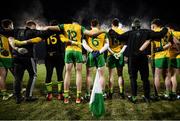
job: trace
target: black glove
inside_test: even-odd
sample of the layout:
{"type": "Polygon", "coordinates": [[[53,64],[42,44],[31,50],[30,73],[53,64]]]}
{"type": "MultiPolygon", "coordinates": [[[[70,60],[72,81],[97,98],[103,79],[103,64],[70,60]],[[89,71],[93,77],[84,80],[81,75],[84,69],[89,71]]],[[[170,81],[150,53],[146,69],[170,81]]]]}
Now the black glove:
{"type": "Polygon", "coordinates": [[[93,51],[92,54],[93,58],[95,58],[99,56],[100,54],[100,52],[98,51],[93,51]]]}
{"type": "Polygon", "coordinates": [[[163,48],[162,47],[158,47],[157,49],[156,47],[154,51],[157,52],[163,51],[163,48]]]}
{"type": "Polygon", "coordinates": [[[5,56],[9,56],[9,52],[7,50],[3,49],[0,51],[1,53],[1,55],[5,56]]]}

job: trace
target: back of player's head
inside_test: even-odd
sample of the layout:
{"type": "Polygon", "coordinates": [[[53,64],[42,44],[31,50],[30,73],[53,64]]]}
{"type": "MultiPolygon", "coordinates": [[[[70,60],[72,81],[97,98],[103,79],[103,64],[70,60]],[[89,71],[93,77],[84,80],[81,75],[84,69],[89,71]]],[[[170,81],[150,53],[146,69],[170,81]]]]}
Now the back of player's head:
{"type": "Polygon", "coordinates": [[[140,19],[136,18],[132,21],[131,27],[132,25],[132,29],[139,29],[141,27],[141,23],[140,19]]]}
{"type": "Polygon", "coordinates": [[[115,26],[119,26],[119,19],[118,18],[114,18],[112,21],[112,25],[115,26]]]}
{"type": "Polygon", "coordinates": [[[1,22],[1,26],[5,29],[10,28],[10,26],[13,26],[13,21],[9,19],[3,19],[1,22]]]}
{"type": "Polygon", "coordinates": [[[33,20],[30,20],[26,21],[25,25],[26,23],[26,27],[35,29],[36,28],[36,24],[33,20]]]}
{"type": "Polygon", "coordinates": [[[93,27],[97,27],[99,25],[99,21],[96,19],[92,19],[91,22],[91,26],[93,27]]]}
{"type": "Polygon", "coordinates": [[[54,26],[59,24],[60,23],[56,20],[51,20],[49,23],[50,26],[54,26]]]}
{"type": "Polygon", "coordinates": [[[170,23],[168,24],[167,24],[164,26],[174,30],[175,28],[174,24],[170,23]]]}
{"type": "Polygon", "coordinates": [[[79,20],[77,16],[74,16],[70,18],[71,23],[79,23],[79,20]]]}
{"type": "Polygon", "coordinates": [[[163,27],[161,26],[163,25],[161,20],[159,19],[154,19],[151,21],[151,25],[154,24],[159,27],[163,27]]]}

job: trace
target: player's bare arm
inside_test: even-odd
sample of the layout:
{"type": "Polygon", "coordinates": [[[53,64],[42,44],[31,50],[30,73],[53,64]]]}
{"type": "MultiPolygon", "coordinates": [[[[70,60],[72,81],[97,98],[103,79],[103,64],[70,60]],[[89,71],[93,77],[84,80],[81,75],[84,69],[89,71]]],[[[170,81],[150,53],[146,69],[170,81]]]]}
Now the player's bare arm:
{"type": "Polygon", "coordinates": [[[146,40],[143,45],[139,48],[140,51],[144,51],[148,46],[151,42],[150,40],[146,40]]]}
{"type": "Polygon", "coordinates": [[[99,30],[98,32],[94,32],[87,30],[84,31],[84,35],[86,35],[91,37],[95,37],[101,34],[107,32],[104,30],[99,30]]]}
{"type": "Polygon", "coordinates": [[[46,30],[59,31],[60,31],[60,30],[59,26],[46,26],[45,29],[46,30]]]}
{"type": "Polygon", "coordinates": [[[86,40],[83,39],[83,45],[82,43],[83,47],[87,50],[85,51],[92,52],[93,50],[93,49],[89,47],[89,46],[86,41],[86,40]]]}
{"type": "Polygon", "coordinates": [[[109,39],[107,37],[105,40],[105,44],[104,45],[99,52],[102,53],[108,49],[109,47],[109,39]]]}

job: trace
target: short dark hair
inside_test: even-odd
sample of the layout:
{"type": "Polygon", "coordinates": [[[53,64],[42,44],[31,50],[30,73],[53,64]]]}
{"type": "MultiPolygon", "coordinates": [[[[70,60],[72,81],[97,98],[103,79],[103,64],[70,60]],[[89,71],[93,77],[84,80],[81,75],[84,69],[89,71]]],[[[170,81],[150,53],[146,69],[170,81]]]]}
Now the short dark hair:
{"type": "Polygon", "coordinates": [[[54,26],[59,24],[59,22],[58,21],[54,19],[55,20],[51,20],[49,23],[49,25],[54,26]]]}
{"type": "Polygon", "coordinates": [[[119,26],[119,19],[118,18],[114,18],[112,21],[112,24],[115,26],[119,26]]]}
{"type": "Polygon", "coordinates": [[[70,18],[70,22],[73,23],[74,22],[79,23],[79,18],[77,16],[73,16],[70,18]]]}
{"type": "Polygon", "coordinates": [[[27,20],[29,21],[25,21],[27,22],[25,23],[27,27],[31,27],[33,25],[37,26],[36,25],[36,23],[32,20],[27,20]]]}
{"type": "Polygon", "coordinates": [[[136,18],[132,21],[132,25],[131,25],[133,29],[140,29],[141,27],[141,20],[139,18],[136,18]]]}
{"type": "Polygon", "coordinates": [[[8,28],[12,23],[13,25],[13,21],[9,19],[3,19],[1,22],[1,26],[4,28],[8,28]]]}
{"type": "Polygon", "coordinates": [[[92,27],[96,27],[99,23],[97,19],[92,19],[91,21],[91,25],[92,27]]]}
{"type": "Polygon", "coordinates": [[[157,19],[153,19],[151,22],[151,24],[154,24],[160,27],[163,25],[161,20],[158,18],[157,19]]]}
{"type": "Polygon", "coordinates": [[[171,29],[175,29],[176,28],[174,24],[170,23],[168,24],[166,24],[165,27],[169,27],[171,29]]]}

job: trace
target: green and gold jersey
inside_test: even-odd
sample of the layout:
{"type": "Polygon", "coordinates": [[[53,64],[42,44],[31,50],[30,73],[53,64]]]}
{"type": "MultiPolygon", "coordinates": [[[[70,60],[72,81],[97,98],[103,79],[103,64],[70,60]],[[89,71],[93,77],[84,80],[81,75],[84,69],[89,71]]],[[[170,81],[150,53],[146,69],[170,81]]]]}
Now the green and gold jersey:
{"type": "MultiPolygon", "coordinates": [[[[110,39],[109,42],[109,46],[112,51],[116,53],[120,52],[123,46],[123,43],[121,43],[116,39],[112,39],[114,40],[110,39]]],[[[116,27],[112,27],[113,30],[119,34],[123,34],[125,32],[121,29],[116,27]]],[[[112,53],[108,52],[108,56],[109,55],[112,53]]]]}
{"type": "Polygon", "coordinates": [[[172,31],[173,36],[177,39],[180,40],[180,31],[172,31]]]}
{"type": "MultiPolygon", "coordinates": [[[[159,41],[154,41],[154,45],[155,47],[153,48],[162,47],[168,43],[170,38],[171,34],[169,31],[165,36],[164,38],[163,38],[159,41]]],[[[159,27],[160,28],[158,28],[153,31],[158,32],[159,32],[163,29],[159,27]]]]}
{"type": "MultiPolygon", "coordinates": [[[[169,48],[170,58],[173,58],[180,57],[180,55],[179,57],[180,53],[178,49],[176,49],[180,47],[179,46],[175,44],[174,43],[170,49],[169,48]]],[[[176,31],[172,30],[171,33],[172,31],[173,38],[174,36],[177,40],[178,42],[180,39],[180,31],[176,31]]]]}
{"type": "MultiPolygon", "coordinates": [[[[64,32],[64,36],[69,39],[76,42],[81,43],[82,43],[83,34],[85,30],[85,28],[78,24],[74,24],[75,23],[71,24],[63,24],[59,25],[60,30],[63,30],[64,32]]],[[[82,52],[82,48],[81,46],[73,45],[66,45],[66,51],[70,50],[82,52]]]]}
{"type": "Polygon", "coordinates": [[[10,48],[8,38],[0,34],[0,47],[1,53],[0,54],[0,58],[12,58],[12,54],[10,48]],[[4,50],[4,53],[6,50],[6,54],[2,54],[4,50]]]}
{"type": "MultiPolygon", "coordinates": [[[[107,37],[108,36],[104,33],[101,34],[96,37],[87,37],[87,43],[91,49],[92,48],[94,50],[101,50],[101,49],[104,45],[105,44],[105,40],[107,37]]],[[[90,31],[93,32],[97,32],[100,30],[96,28],[94,28],[90,31]]]]}
{"type": "MultiPolygon", "coordinates": [[[[164,45],[168,44],[170,39],[171,33],[169,32],[165,35],[164,39],[163,37],[160,41],[155,41],[151,42],[154,44],[152,44],[153,48],[163,47],[164,45]]],[[[154,56],[155,59],[164,58],[169,57],[170,56],[168,51],[170,50],[168,49],[169,50],[165,50],[160,52],[156,52],[154,56]]],[[[153,31],[158,32],[162,30],[163,29],[159,27],[160,28],[157,28],[153,31]]]]}

